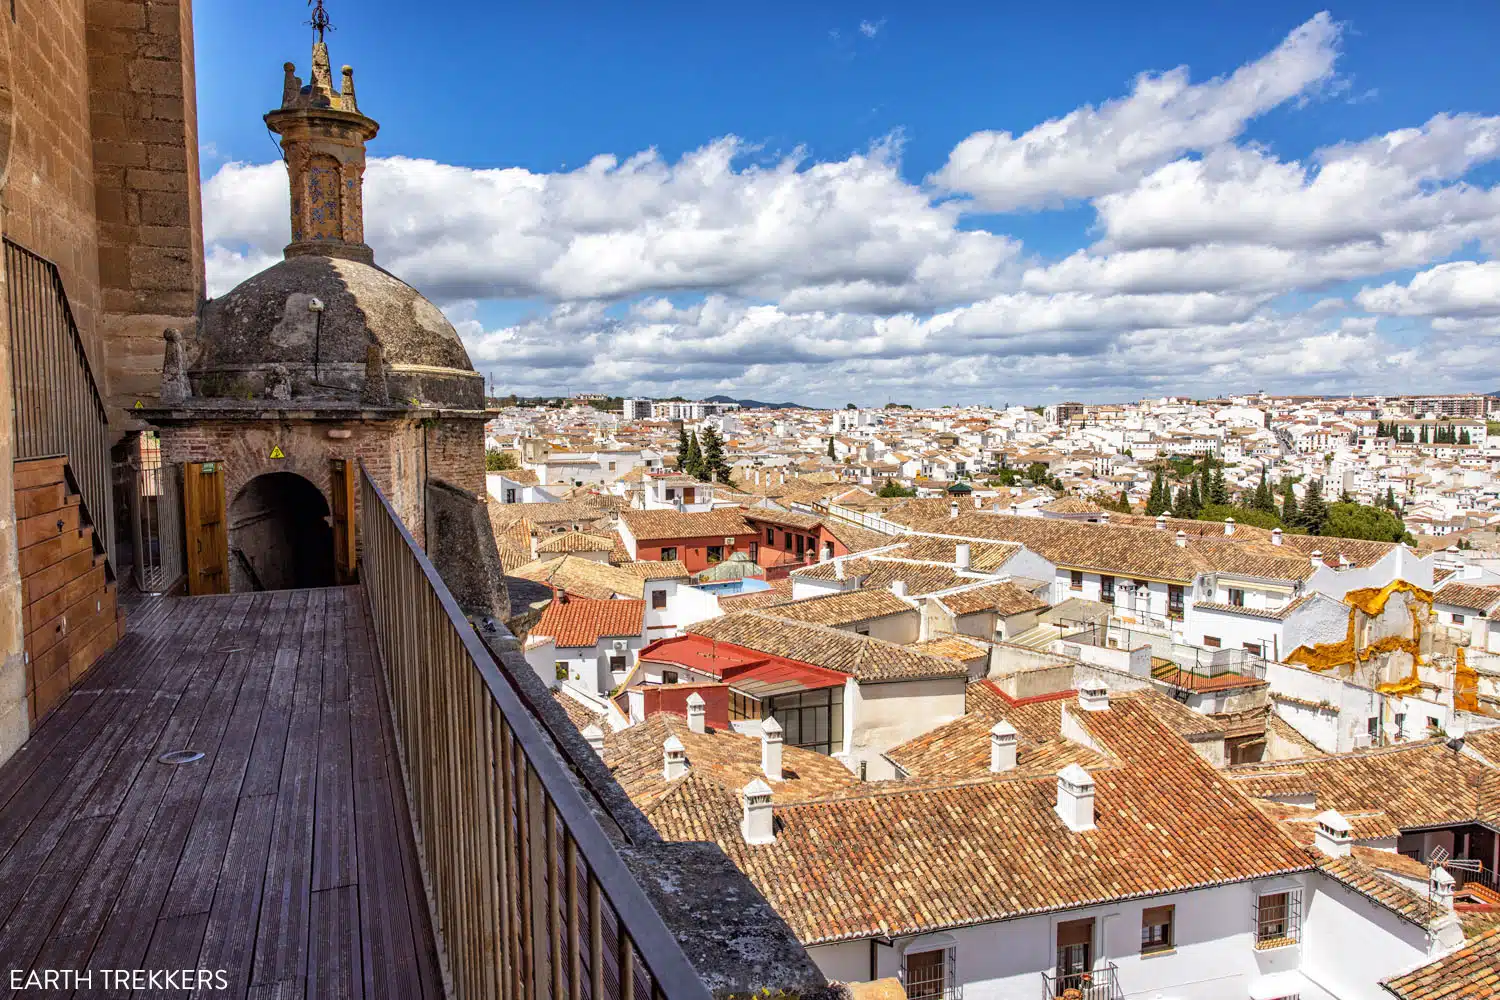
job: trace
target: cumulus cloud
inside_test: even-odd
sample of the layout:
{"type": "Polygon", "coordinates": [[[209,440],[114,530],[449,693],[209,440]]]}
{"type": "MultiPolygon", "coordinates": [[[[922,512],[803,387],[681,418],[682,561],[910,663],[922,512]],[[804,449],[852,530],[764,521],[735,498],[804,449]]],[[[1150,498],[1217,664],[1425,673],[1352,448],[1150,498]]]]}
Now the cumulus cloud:
{"type": "Polygon", "coordinates": [[[1130,95],[1095,107],[1087,106],[1036,126],[1018,136],[1006,131],[978,131],[958,144],[932,180],[943,189],[969,195],[977,208],[999,212],[1054,206],[1071,199],[1091,198],[1126,188],[1145,173],[1186,152],[1210,149],[1240,136],[1249,121],[1332,80],[1341,28],[1323,11],[1290,33],[1275,50],[1226,76],[1191,84],[1187,67],[1138,75],[1130,95]]]}
{"type": "MultiPolygon", "coordinates": [[[[1475,181],[1500,155],[1500,117],[1440,113],[1413,127],[1337,143],[1293,159],[1240,138],[1253,117],[1331,86],[1340,28],[1324,13],[1293,31],[1274,51],[1216,79],[1192,83],[1185,68],[1138,77],[1129,96],[1040,124],[1019,135],[983,131],[963,140],[928,184],[903,176],[899,134],[840,160],[815,161],[801,151],[775,156],[731,135],[672,159],[650,149],[622,157],[602,154],[574,170],[479,169],[400,157],[371,159],[366,180],[366,233],[382,265],[416,285],[446,309],[479,367],[522,395],[594,388],[617,393],[708,395],[720,392],[811,402],[1037,401],[1061,395],[1098,399],[1275,388],[1302,391],[1473,388],[1500,364],[1500,265],[1452,257],[1500,246],[1500,189],[1475,181]],[[1089,245],[1045,257],[1029,252],[993,217],[978,225],[969,210],[1032,208],[1084,198],[1096,214],[1089,245]],[[485,322],[487,302],[535,300],[536,314],[517,322],[485,322]],[[1366,287],[1290,296],[1352,281],[1366,287]],[[1434,330],[1443,335],[1443,352],[1427,349],[1434,330]]],[[[217,294],[276,260],[289,237],[285,167],[281,164],[224,164],[203,187],[210,292],[217,294]]]]}
{"type": "Polygon", "coordinates": [[[1436,316],[1456,318],[1500,316],[1500,261],[1458,261],[1440,265],[1414,275],[1407,284],[1393,283],[1363,289],[1354,297],[1357,304],[1368,312],[1404,316],[1436,316]]]}
{"type": "MultiPolygon", "coordinates": [[[[899,143],[891,138],[843,161],[809,163],[800,151],[763,165],[745,162],[754,151],[739,139],[727,136],[669,163],[653,149],[624,159],[602,154],[577,170],[543,175],[522,169],[475,169],[406,158],[372,159],[366,177],[366,236],[384,265],[440,299],[542,296],[549,299],[620,298],[651,292],[723,291],[755,298],[784,298],[795,309],[840,308],[875,311],[939,307],[981,297],[1015,281],[1020,243],[1002,234],[960,230],[957,206],[936,203],[899,175],[899,143]]],[[[280,165],[228,165],[205,184],[206,239],[224,255],[210,255],[211,285],[220,292],[242,276],[241,259],[276,252],[289,238],[285,169],[280,165]]]]}

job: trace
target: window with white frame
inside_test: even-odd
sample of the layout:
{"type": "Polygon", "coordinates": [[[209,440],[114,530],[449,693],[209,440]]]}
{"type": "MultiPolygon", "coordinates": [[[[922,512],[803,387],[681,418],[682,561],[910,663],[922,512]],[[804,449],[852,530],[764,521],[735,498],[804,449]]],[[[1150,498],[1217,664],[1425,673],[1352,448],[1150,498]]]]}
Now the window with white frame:
{"type": "Polygon", "coordinates": [[[961,1000],[962,992],[956,981],[956,947],[907,952],[903,957],[902,970],[902,980],[908,1000],[961,1000]]]}
{"type": "Polygon", "coordinates": [[[1294,944],[1300,940],[1300,926],[1302,894],[1300,889],[1289,889],[1278,892],[1259,894],[1256,899],[1256,930],[1255,947],[1259,950],[1278,948],[1294,944]]]}

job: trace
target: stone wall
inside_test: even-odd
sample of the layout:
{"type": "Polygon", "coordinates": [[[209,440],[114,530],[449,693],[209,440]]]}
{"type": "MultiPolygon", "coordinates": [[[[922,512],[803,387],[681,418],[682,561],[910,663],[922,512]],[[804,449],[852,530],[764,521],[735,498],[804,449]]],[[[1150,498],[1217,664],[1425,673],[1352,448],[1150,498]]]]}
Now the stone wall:
{"type": "Polygon", "coordinates": [[[156,395],[160,374],[162,329],[186,325],[197,309],[205,289],[197,133],[191,0],[87,0],[87,23],[90,81],[89,103],[98,225],[98,271],[101,297],[98,332],[104,351],[109,392],[116,403],[128,408],[135,397],[156,395]]]}
{"type": "Polygon", "coordinates": [[[291,472],[302,476],[317,486],[331,506],[331,459],[341,458],[364,464],[420,544],[424,538],[424,506],[420,423],[412,418],[392,421],[368,422],[353,420],[344,423],[288,421],[253,424],[224,420],[161,428],[163,462],[170,464],[209,461],[223,463],[227,504],[231,504],[251,479],[268,472],[291,472]],[[278,446],[285,457],[276,459],[269,457],[278,446]],[[346,431],[349,437],[334,438],[329,435],[346,431]]]}
{"type": "Polygon", "coordinates": [[[482,420],[462,420],[444,419],[429,428],[427,438],[429,468],[432,476],[479,496],[485,496],[487,492],[484,461],[484,426],[482,420]]]}

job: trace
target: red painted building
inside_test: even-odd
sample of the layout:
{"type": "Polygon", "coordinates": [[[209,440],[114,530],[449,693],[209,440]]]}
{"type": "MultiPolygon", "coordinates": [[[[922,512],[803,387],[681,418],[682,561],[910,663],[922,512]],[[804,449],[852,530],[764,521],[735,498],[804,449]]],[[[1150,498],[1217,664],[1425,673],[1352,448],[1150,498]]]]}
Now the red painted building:
{"type": "Polygon", "coordinates": [[[682,561],[690,573],[696,573],[727,559],[735,552],[746,552],[755,560],[757,534],[740,515],[739,510],[722,510],[699,512],[682,512],[674,510],[628,510],[621,513],[620,534],[627,550],[638,561],[682,561]]]}
{"type": "Polygon", "coordinates": [[[756,545],[752,556],[765,571],[767,580],[783,579],[795,568],[815,563],[822,559],[846,555],[851,551],[822,517],[795,511],[776,511],[759,508],[748,508],[740,512],[744,519],[756,533],[756,545]]]}

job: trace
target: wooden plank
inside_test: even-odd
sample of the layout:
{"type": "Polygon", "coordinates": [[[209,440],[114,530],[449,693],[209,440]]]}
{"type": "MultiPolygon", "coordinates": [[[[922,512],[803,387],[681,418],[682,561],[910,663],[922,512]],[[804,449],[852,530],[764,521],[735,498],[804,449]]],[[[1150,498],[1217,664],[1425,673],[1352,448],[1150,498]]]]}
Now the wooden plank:
{"type": "Polygon", "coordinates": [[[244,795],[268,794],[276,791],[280,783],[295,684],[299,662],[299,649],[308,627],[308,591],[299,591],[290,595],[290,605],[279,613],[282,617],[279,627],[278,641],[261,723],[257,730],[242,789],[244,795]]]}
{"type": "Polygon", "coordinates": [[[82,500],[78,494],[68,494],[65,483],[59,481],[51,484],[25,489],[17,489],[15,495],[16,517],[21,519],[56,510],[68,505],[76,505],[82,500]]]}
{"type": "Polygon", "coordinates": [[[25,548],[46,540],[59,537],[70,531],[77,531],[80,525],[80,507],[75,504],[17,520],[17,548],[25,548]]]}
{"type": "MultiPolygon", "coordinates": [[[[187,969],[203,968],[199,961],[208,917],[206,912],[164,918],[158,921],[152,930],[147,950],[137,968],[148,970],[187,969]]],[[[182,990],[147,990],[136,990],[131,996],[140,1000],[177,1000],[183,996],[182,990]]]]}
{"type": "Polygon", "coordinates": [[[228,996],[242,995],[248,990],[254,938],[247,930],[258,924],[277,796],[265,795],[239,799],[233,815],[230,839],[217,880],[199,957],[200,967],[225,970],[229,980],[228,996]]]}
{"type": "Polygon", "coordinates": [[[345,640],[345,591],[331,589],[323,592],[327,595],[326,623],[321,654],[322,672],[318,742],[317,799],[318,803],[313,856],[313,890],[321,890],[351,884],[355,881],[357,864],[351,750],[349,690],[345,640]]]}
{"type": "Polygon", "coordinates": [[[65,482],[63,468],[66,462],[66,457],[50,457],[52,458],[29,459],[16,461],[13,473],[15,490],[26,490],[65,482]]]}
{"type": "Polygon", "coordinates": [[[363,989],[363,975],[361,967],[360,900],[359,889],[352,885],[313,892],[311,904],[310,950],[318,959],[310,965],[308,977],[308,996],[333,1000],[351,1000],[365,996],[405,996],[410,994],[366,994],[363,989]]]}
{"type": "Polygon", "coordinates": [[[31,605],[87,571],[92,567],[105,565],[103,557],[89,549],[80,551],[44,569],[25,577],[22,582],[23,600],[24,605],[31,605]]]}
{"type": "Polygon", "coordinates": [[[19,573],[23,578],[31,576],[82,551],[92,551],[94,527],[90,525],[77,530],[27,547],[19,552],[19,573]]]}
{"type": "Polygon", "coordinates": [[[31,633],[50,623],[89,594],[105,591],[106,577],[104,565],[95,565],[91,559],[84,572],[48,595],[25,607],[25,615],[30,625],[26,630],[26,640],[31,641],[31,633]]]}

